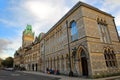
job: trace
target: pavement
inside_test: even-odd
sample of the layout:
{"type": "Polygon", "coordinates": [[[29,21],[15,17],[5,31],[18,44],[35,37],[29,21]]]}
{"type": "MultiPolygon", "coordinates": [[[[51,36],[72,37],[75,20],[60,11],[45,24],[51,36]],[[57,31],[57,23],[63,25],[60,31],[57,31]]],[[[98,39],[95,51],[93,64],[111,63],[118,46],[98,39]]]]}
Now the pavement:
{"type": "Polygon", "coordinates": [[[30,74],[22,72],[16,71],[2,70],[0,70],[0,80],[60,80],[60,78],[50,76],[38,75],[34,74],[30,74]]]}
{"type": "MultiPolygon", "coordinates": [[[[72,77],[61,75],[56,75],[44,73],[40,72],[27,71],[23,71],[22,72],[26,73],[39,75],[52,77],[61,78],[58,80],[120,80],[120,76],[115,76],[103,78],[95,79],[90,79],[83,77],[72,77]]],[[[21,71],[20,71],[20,72],[21,72],[21,71]]]]}

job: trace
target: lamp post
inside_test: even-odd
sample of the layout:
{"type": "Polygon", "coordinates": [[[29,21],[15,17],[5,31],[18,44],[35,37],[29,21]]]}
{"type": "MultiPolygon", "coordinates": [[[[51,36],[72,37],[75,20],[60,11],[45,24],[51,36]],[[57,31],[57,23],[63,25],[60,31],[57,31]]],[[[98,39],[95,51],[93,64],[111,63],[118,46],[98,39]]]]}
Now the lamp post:
{"type": "Polygon", "coordinates": [[[70,71],[69,72],[69,76],[73,76],[73,72],[71,68],[71,61],[70,52],[70,48],[69,39],[68,26],[68,21],[66,21],[67,33],[68,46],[69,59],[69,65],[70,71]]]}

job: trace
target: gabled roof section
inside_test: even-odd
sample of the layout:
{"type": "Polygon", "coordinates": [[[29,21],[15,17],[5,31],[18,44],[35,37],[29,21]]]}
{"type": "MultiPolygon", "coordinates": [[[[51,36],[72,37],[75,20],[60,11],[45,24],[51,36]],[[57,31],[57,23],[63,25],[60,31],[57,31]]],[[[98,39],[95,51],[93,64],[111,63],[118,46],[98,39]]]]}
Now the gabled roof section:
{"type": "Polygon", "coordinates": [[[41,32],[38,36],[38,39],[39,41],[44,37],[45,33],[41,32]]]}
{"type": "Polygon", "coordinates": [[[16,51],[14,54],[14,56],[19,56],[20,54],[16,51]]]}
{"type": "Polygon", "coordinates": [[[39,42],[39,41],[38,37],[35,37],[35,39],[33,43],[35,44],[39,42]]]}

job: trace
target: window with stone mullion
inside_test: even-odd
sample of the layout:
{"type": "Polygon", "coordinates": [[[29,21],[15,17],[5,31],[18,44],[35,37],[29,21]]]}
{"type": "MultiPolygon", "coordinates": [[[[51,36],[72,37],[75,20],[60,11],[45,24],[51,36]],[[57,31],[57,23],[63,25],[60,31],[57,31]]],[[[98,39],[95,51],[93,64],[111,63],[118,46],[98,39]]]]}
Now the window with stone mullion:
{"type": "Polygon", "coordinates": [[[107,26],[106,24],[98,23],[98,27],[100,35],[100,38],[102,42],[106,43],[110,43],[110,38],[107,26]]]}
{"type": "Polygon", "coordinates": [[[105,51],[104,54],[106,65],[108,67],[113,67],[117,66],[117,63],[115,55],[113,51],[111,53],[110,50],[107,51],[105,51]]]}
{"type": "Polygon", "coordinates": [[[102,28],[100,23],[98,23],[98,27],[100,35],[100,39],[103,43],[104,42],[103,39],[104,41],[103,37],[102,33],[103,35],[102,30],[102,28]]]}

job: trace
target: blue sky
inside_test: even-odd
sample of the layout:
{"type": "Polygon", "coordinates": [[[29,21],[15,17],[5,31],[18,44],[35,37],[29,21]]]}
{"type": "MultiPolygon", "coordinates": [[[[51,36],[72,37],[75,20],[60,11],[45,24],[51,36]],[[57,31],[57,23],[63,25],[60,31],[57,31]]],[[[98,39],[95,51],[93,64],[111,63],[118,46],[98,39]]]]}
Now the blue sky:
{"type": "MultiPolygon", "coordinates": [[[[33,26],[33,30],[37,36],[40,32],[47,32],[52,26],[53,25],[70,9],[80,0],[0,0],[0,46],[0,56],[1,58],[5,58],[9,56],[13,56],[14,52],[21,46],[22,38],[22,33],[25,28],[27,24],[31,24],[33,26]]],[[[112,1],[106,0],[81,0],[81,1],[89,4],[100,9],[101,10],[105,11],[105,12],[109,13],[115,17],[115,22],[119,33],[120,35],[120,9],[119,11],[120,5],[120,0],[110,0],[112,1]]]]}

